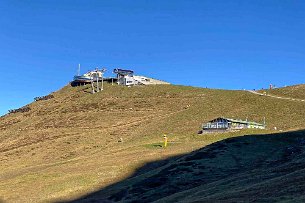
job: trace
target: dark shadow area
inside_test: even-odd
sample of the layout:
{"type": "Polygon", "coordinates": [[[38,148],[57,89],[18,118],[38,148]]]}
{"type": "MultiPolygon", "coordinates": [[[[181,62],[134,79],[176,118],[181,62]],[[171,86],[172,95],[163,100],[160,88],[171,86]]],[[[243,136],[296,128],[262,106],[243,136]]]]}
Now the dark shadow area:
{"type": "Polygon", "coordinates": [[[92,83],[88,82],[81,82],[73,81],[71,82],[70,83],[70,84],[72,87],[85,86],[92,83]]]}
{"type": "Polygon", "coordinates": [[[161,202],[269,202],[287,201],[300,202],[305,202],[305,130],[289,132],[276,134],[260,135],[249,135],[227,139],[217,142],[185,155],[176,156],[165,160],[148,163],[144,166],[140,168],[130,177],[124,180],[81,197],[69,202],[152,202],[154,201],[161,202]]]}
{"type": "Polygon", "coordinates": [[[83,93],[88,93],[92,94],[92,88],[91,87],[87,87],[81,91],[85,92],[83,93]]]}

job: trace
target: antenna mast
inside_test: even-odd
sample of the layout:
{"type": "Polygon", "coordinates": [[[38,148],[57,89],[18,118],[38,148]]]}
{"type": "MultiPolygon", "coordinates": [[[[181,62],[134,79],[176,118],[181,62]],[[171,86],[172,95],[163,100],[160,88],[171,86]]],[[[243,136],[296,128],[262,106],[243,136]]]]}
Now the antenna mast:
{"type": "Polygon", "coordinates": [[[77,76],[80,76],[80,65],[79,63],[78,69],[77,76]]]}

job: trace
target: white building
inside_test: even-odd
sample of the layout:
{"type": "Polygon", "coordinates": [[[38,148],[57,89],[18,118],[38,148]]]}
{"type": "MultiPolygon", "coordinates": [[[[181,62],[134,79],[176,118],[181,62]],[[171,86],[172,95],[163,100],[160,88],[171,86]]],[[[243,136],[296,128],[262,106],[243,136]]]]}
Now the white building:
{"type": "Polygon", "coordinates": [[[150,78],[143,76],[137,76],[135,75],[133,76],[136,84],[141,85],[150,85],[165,84],[170,84],[170,83],[163,81],[151,78],[150,78]]]}
{"type": "Polygon", "coordinates": [[[170,84],[170,83],[163,81],[151,78],[150,78],[143,76],[138,76],[133,74],[135,73],[131,70],[118,69],[114,69],[114,73],[118,74],[117,75],[117,83],[120,85],[128,86],[139,85],[149,85],[166,84],[170,84]]]}
{"type": "Polygon", "coordinates": [[[117,69],[113,69],[115,70],[113,72],[117,74],[117,83],[120,85],[128,86],[135,85],[135,81],[133,77],[133,73],[135,73],[131,70],[117,69]]]}

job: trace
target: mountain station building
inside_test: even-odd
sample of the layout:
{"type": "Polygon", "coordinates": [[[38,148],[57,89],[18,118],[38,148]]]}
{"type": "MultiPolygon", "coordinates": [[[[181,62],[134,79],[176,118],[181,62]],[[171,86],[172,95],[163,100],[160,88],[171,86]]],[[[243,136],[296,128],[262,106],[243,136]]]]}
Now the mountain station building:
{"type": "Polygon", "coordinates": [[[116,80],[118,85],[128,86],[141,85],[150,85],[167,84],[171,84],[169,83],[164,81],[151,78],[143,76],[135,75],[133,70],[119,69],[114,69],[114,71],[113,71],[116,75],[116,80]]]}
{"type": "Polygon", "coordinates": [[[220,117],[203,124],[202,127],[202,131],[221,131],[232,130],[251,129],[265,129],[265,124],[261,124],[256,122],[246,120],[246,121],[235,119],[220,117]]]}

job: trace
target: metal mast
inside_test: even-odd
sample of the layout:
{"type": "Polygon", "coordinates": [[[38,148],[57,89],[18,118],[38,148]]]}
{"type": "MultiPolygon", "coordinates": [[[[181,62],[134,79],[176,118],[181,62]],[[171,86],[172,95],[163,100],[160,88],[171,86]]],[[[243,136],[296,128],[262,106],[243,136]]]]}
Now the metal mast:
{"type": "Polygon", "coordinates": [[[77,76],[80,76],[80,65],[79,63],[78,69],[77,76]]]}
{"type": "Polygon", "coordinates": [[[96,93],[95,92],[94,85],[94,81],[92,76],[91,78],[91,82],[92,90],[92,94],[96,93]]]}
{"type": "Polygon", "coordinates": [[[105,71],[106,73],[106,68],[104,68],[101,70],[102,84],[101,90],[103,90],[103,78],[105,71]]]}
{"type": "Polygon", "coordinates": [[[97,66],[95,73],[96,80],[97,84],[97,92],[99,92],[100,91],[99,86],[99,79],[98,68],[97,66]]]}

